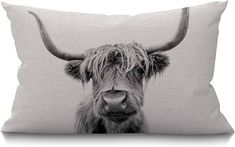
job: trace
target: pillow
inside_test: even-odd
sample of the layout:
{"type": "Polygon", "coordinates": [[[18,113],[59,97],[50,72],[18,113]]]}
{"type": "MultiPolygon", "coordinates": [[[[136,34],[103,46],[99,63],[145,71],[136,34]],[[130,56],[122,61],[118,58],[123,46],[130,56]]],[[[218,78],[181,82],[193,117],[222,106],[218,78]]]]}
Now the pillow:
{"type": "Polygon", "coordinates": [[[11,118],[3,125],[2,132],[49,133],[61,133],[65,134],[82,133],[141,133],[198,134],[232,133],[233,130],[219,109],[219,103],[215,91],[210,83],[212,79],[215,60],[219,20],[228,2],[213,2],[202,5],[167,11],[139,14],[134,16],[122,15],[105,15],[55,11],[7,4],[3,2],[3,6],[7,12],[8,17],[11,21],[12,33],[16,43],[17,52],[22,64],[19,69],[18,76],[20,85],[17,90],[11,118]]]}

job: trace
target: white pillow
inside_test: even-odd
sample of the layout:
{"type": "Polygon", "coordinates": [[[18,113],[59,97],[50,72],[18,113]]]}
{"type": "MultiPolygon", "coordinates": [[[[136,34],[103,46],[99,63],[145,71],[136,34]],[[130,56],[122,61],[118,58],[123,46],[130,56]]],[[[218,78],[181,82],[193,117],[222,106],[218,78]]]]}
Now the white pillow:
{"type": "Polygon", "coordinates": [[[18,55],[22,63],[18,74],[20,84],[17,90],[11,118],[3,125],[2,132],[55,133],[157,133],[182,134],[203,134],[230,133],[234,131],[219,110],[219,104],[214,89],[210,84],[213,74],[220,17],[228,2],[215,2],[183,9],[141,14],[133,16],[123,15],[114,15],[110,16],[104,15],[54,11],[2,3],[11,21],[13,36],[15,40],[18,55]]]}

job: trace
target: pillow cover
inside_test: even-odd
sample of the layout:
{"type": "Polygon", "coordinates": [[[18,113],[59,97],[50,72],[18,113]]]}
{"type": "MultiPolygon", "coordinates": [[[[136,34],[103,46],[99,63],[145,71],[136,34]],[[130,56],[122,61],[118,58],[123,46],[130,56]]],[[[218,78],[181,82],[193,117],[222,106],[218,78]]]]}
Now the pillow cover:
{"type": "Polygon", "coordinates": [[[141,14],[133,16],[123,15],[104,15],[54,11],[14,5],[2,3],[11,22],[13,36],[15,40],[18,55],[22,63],[18,73],[19,84],[12,110],[12,117],[3,125],[2,132],[51,133],[158,133],[181,134],[201,134],[232,133],[233,130],[225,118],[220,112],[218,99],[214,90],[210,84],[213,74],[220,17],[228,2],[214,2],[202,5],[174,10],[141,14]]]}

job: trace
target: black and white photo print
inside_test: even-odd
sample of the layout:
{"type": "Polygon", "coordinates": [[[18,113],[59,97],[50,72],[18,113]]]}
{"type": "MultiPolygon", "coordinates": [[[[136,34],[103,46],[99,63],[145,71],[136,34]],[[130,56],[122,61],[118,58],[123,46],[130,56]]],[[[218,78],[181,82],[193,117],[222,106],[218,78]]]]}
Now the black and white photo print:
{"type": "Polygon", "coordinates": [[[227,4],[226,2],[215,2],[202,5],[171,10],[133,15],[110,15],[55,11],[7,4],[3,4],[11,23],[12,32],[16,43],[18,57],[22,62],[18,72],[19,84],[12,110],[12,117],[4,125],[1,131],[8,132],[83,134],[102,133],[106,134],[115,133],[152,133],[175,134],[202,134],[231,133],[233,130],[221,112],[216,94],[210,83],[213,77],[218,31],[219,20],[227,4]]]}
{"type": "Polygon", "coordinates": [[[76,126],[76,133],[142,133],[147,131],[147,125],[142,108],[144,101],[144,93],[143,80],[145,80],[145,84],[152,77],[156,77],[157,74],[161,74],[169,66],[169,57],[163,53],[176,47],[184,38],[187,32],[189,21],[189,8],[182,9],[182,16],[176,34],[172,39],[161,45],[158,45],[146,48],[139,43],[134,42],[132,43],[108,44],[90,49],[83,54],[71,54],[64,52],[58,48],[56,46],[52,41],[40,17],[35,12],[28,12],[36,18],[42,40],[48,51],[55,56],[68,62],[65,68],[66,73],[73,78],[83,83],[89,82],[92,79],[92,93],[81,102],[76,115],[77,119],[76,126]]]}

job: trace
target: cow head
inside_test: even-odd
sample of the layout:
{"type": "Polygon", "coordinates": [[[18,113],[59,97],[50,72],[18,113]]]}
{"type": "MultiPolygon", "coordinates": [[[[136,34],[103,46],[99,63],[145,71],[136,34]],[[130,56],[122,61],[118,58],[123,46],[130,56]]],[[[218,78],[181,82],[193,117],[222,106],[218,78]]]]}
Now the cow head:
{"type": "Polygon", "coordinates": [[[163,72],[169,64],[169,58],[164,53],[164,52],[174,48],[184,39],[188,28],[189,18],[189,11],[187,7],[182,10],[182,17],[176,34],[173,39],[161,45],[150,47],[144,47],[140,44],[135,42],[126,44],[109,44],[87,50],[84,54],[68,54],[59,49],[55,46],[46,30],[46,29],[40,18],[34,12],[28,12],[36,18],[39,28],[41,37],[44,44],[48,51],[55,56],[68,62],[65,68],[66,73],[74,78],[80,80],[83,84],[91,80],[93,85],[94,111],[97,116],[115,122],[121,122],[126,120],[138,113],[143,103],[144,94],[143,81],[148,81],[151,77],[163,72]]]}

